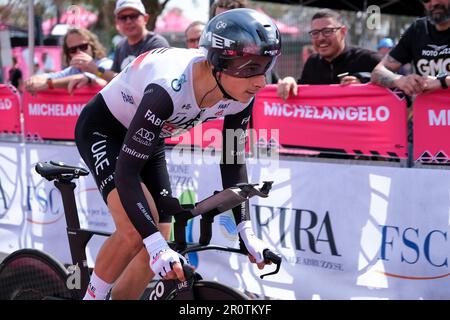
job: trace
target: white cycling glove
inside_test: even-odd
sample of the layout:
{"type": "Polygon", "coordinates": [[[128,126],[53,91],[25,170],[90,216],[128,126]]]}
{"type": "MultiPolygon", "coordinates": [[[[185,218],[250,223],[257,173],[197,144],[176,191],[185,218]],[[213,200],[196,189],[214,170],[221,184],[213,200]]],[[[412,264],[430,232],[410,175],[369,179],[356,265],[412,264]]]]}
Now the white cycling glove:
{"type": "Polygon", "coordinates": [[[237,230],[246,247],[248,251],[255,259],[257,263],[261,263],[264,259],[263,254],[264,249],[271,249],[269,246],[255,235],[252,228],[251,221],[243,221],[237,225],[237,230]]]}
{"type": "Polygon", "coordinates": [[[180,262],[179,254],[173,250],[169,247],[166,241],[162,236],[160,232],[156,232],[143,240],[149,254],[150,258],[150,266],[153,272],[158,275],[162,278],[166,276],[168,272],[172,271],[172,264],[175,262],[180,262]]]}

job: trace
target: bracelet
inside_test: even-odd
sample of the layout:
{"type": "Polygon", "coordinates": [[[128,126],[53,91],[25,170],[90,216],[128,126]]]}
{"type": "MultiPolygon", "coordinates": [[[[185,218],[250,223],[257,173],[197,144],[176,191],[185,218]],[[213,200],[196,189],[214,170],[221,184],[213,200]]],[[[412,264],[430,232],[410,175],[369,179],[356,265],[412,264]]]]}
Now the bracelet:
{"type": "Polygon", "coordinates": [[[48,78],[46,82],[46,83],[48,87],[48,89],[54,89],[54,87],[53,83],[52,78],[48,78]]]}

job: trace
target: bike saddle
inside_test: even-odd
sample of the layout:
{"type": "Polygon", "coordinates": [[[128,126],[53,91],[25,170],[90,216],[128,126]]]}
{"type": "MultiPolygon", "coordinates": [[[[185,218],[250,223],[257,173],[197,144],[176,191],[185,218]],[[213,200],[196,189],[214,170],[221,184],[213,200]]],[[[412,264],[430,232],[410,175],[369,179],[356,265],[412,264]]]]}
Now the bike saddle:
{"type": "Polygon", "coordinates": [[[83,168],[79,167],[69,166],[62,162],[48,161],[50,162],[38,162],[35,167],[36,172],[49,181],[57,179],[67,180],[71,180],[75,178],[79,178],[81,176],[85,176],[89,174],[89,171],[83,168]]]}

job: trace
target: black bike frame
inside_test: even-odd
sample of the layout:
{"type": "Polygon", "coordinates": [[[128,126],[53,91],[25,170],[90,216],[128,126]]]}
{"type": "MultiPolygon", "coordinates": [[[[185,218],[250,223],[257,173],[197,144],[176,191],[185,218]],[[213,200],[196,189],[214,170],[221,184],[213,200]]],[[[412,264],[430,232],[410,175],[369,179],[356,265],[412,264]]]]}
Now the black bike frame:
{"type": "Polygon", "coordinates": [[[75,289],[78,297],[81,299],[83,298],[89,283],[90,277],[85,248],[93,235],[97,235],[109,237],[112,234],[103,232],[84,229],[81,229],[78,216],[78,212],[74,192],[75,187],[76,189],[76,184],[70,181],[57,180],[53,183],[61,193],[67,227],[68,240],[73,264],[77,267],[80,272],[80,288],[75,289]]]}

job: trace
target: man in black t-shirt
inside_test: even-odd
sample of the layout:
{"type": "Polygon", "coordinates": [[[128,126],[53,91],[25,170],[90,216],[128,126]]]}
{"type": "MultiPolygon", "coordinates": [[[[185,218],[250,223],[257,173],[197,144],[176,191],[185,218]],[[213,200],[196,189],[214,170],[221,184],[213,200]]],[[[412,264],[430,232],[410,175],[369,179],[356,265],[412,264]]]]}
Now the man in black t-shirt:
{"type": "Polygon", "coordinates": [[[334,11],[327,9],[318,11],[312,18],[310,33],[313,46],[317,53],[311,55],[306,62],[300,79],[297,81],[292,77],[287,77],[278,82],[278,94],[282,99],[287,99],[291,91],[297,96],[297,84],[346,84],[366,82],[370,81],[370,73],[377,64],[381,60],[381,56],[375,52],[365,49],[347,46],[345,42],[347,31],[340,14],[334,11]]]}
{"type": "Polygon", "coordinates": [[[377,65],[372,74],[372,82],[390,88],[396,88],[400,89],[410,96],[443,88],[447,89],[450,85],[450,0],[422,0],[427,16],[416,20],[405,32],[402,36],[399,42],[383,60],[377,65]],[[401,66],[411,62],[413,63],[415,74],[404,76],[393,73],[401,68],[401,66]]]}
{"type": "Polygon", "coordinates": [[[112,80],[112,78],[120,72],[132,61],[141,54],[147,51],[157,48],[170,46],[168,42],[163,36],[147,30],[146,25],[150,16],[146,12],[141,0],[118,0],[116,4],[115,15],[116,23],[116,27],[121,34],[124,35],[124,39],[118,43],[115,49],[113,65],[110,71],[99,68],[97,75],[108,81],[112,80]]]}

